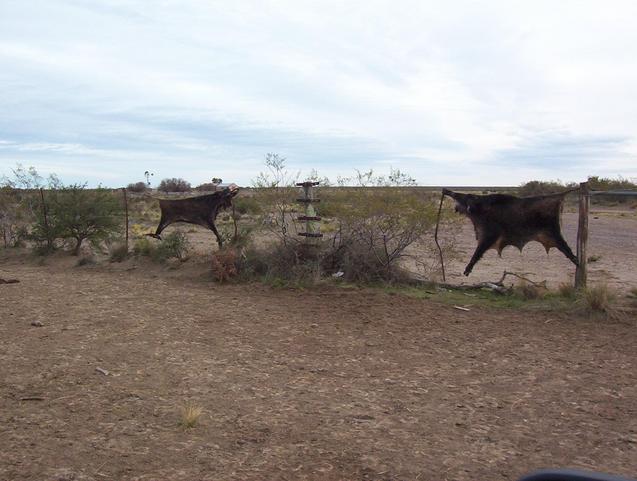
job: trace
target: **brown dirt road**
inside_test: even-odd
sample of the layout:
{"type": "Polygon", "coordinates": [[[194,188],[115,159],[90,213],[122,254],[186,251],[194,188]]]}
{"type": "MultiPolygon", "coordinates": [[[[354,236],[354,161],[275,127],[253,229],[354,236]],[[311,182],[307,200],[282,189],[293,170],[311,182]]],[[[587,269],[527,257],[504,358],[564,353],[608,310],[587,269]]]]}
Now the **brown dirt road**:
{"type": "Polygon", "coordinates": [[[473,308],[469,313],[436,303],[364,289],[273,290],[259,285],[219,286],[192,272],[173,271],[144,264],[129,272],[126,266],[72,267],[72,259],[53,259],[45,267],[11,256],[0,260],[0,277],[20,278],[20,284],[0,285],[0,480],[113,480],[511,480],[528,470],[549,466],[591,468],[634,476],[637,472],[637,334],[634,325],[576,319],[562,315],[473,308]],[[190,402],[203,407],[204,413],[197,427],[185,429],[178,426],[180,406],[190,402]]]}

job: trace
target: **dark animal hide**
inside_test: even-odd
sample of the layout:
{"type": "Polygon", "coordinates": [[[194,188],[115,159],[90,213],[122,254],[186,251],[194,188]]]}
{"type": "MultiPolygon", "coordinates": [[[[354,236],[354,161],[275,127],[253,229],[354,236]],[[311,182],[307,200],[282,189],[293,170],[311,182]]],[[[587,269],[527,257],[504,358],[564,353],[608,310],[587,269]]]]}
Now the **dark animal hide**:
{"type": "Polygon", "coordinates": [[[155,234],[146,234],[161,240],[160,234],[169,224],[177,222],[184,222],[203,226],[213,231],[221,248],[222,244],[222,239],[214,223],[218,214],[219,210],[227,208],[231,206],[233,197],[238,193],[239,189],[234,183],[228,187],[220,191],[214,193],[196,197],[177,199],[160,199],[161,218],[155,234]]]}
{"type": "Polygon", "coordinates": [[[561,234],[560,217],[566,192],[557,194],[521,198],[510,195],[501,194],[479,195],[457,193],[443,188],[443,194],[452,197],[456,202],[456,211],[466,215],[473,223],[478,244],[474,253],[464,272],[466,276],[470,274],[474,266],[488,249],[496,249],[500,255],[505,246],[512,245],[521,250],[529,241],[539,241],[548,253],[550,248],[555,247],[577,266],[578,261],[561,234]]]}

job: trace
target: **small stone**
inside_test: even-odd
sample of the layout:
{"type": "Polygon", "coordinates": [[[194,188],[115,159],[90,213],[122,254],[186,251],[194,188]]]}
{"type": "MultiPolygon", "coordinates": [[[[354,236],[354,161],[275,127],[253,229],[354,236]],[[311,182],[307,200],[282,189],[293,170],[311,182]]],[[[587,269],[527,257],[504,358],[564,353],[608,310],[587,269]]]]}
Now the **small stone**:
{"type": "Polygon", "coordinates": [[[43,323],[41,321],[37,320],[31,322],[31,325],[35,327],[43,327],[43,323]]]}

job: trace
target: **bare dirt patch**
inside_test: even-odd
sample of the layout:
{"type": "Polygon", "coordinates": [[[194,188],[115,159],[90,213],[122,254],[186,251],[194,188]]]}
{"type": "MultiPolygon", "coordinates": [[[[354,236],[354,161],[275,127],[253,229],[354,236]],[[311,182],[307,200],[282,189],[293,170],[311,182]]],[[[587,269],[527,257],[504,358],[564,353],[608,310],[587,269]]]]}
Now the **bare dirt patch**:
{"type": "Polygon", "coordinates": [[[513,479],[529,469],[548,466],[591,468],[633,476],[637,470],[636,332],[633,324],[596,322],[560,315],[474,308],[468,313],[428,301],[363,289],[273,290],[259,285],[217,286],[206,280],[203,264],[176,270],[150,266],[71,267],[75,260],[63,257],[41,267],[17,257],[1,260],[0,277],[20,278],[20,283],[0,287],[0,479],[13,480],[439,480],[513,479]],[[202,406],[203,413],[193,428],[180,425],[184,405],[202,406]]]}

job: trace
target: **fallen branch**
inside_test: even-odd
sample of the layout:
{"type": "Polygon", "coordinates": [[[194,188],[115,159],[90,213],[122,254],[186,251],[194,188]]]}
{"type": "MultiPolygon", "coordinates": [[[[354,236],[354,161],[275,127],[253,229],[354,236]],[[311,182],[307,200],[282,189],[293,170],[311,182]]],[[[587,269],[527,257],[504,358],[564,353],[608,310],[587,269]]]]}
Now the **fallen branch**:
{"type": "Polygon", "coordinates": [[[547,281],[545,279],[541,282],[535,282],[526,277],[522,274],[528,275],[530,273],[524,273],[520,274],[509,272],[505,270],[501,278],[496,284],[504,286],[503,285],[505,279],[508,275],[516,277],[525,281],[536,287],[540,287],[546,289],[547,285],[546,286],[547,281]]]}
{"type": "Polygon", "coordinates": [[[19,283],[20,281],[16,279],[4,279],[0,278],[0,284],[10,284],[19,283]]]}
{"type": "Polygon", "coordinates": [[[524,276],[529,273],[521,273],[521,274],[510,272],[505,270],[501,278],[495,282],[485,282],[469,285],[437,284],[441,287],[454,290],[482,290],[487,289],[502,294],[508,293],[511,290],[505,286],[504,282],[507,276],[513,276],[523,280],[536,287],[547,289],[547,281],[537,282],[533,281],[524,276]]]}

